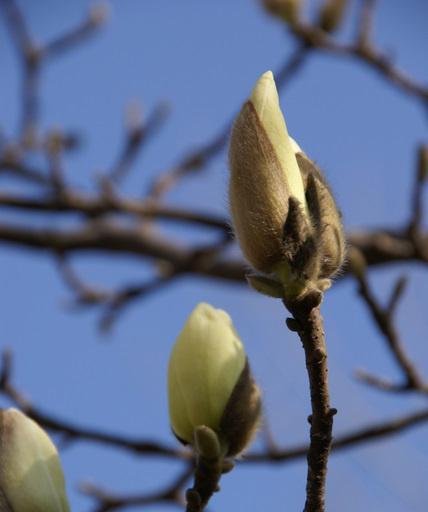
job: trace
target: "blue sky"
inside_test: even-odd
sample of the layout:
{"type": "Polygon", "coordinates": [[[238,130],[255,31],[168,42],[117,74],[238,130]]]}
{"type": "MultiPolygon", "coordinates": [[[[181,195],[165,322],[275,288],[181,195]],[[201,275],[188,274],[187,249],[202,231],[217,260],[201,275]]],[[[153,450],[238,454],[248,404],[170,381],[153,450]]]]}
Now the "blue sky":
{"type": "MultiPolygon", "coordinates": [[[[11,346],[16,357],[14,380],[39,406],[80,424],[130,435],[154,437],[174,443],[169,431],[166,392],[166,368],[170,349],[189,312],[202,300],[229,311],[245,344],[255,374],[261,386],[270,425],[279,442],[289,446],[307,439],[308,391],[302,351],[296,336],[285,329],[282,306],[241,286],[194,278],[177,281],[165,290],[127,310],[110,336],[100,337],[95,312],[70,313],[64,306],[68,295],[48,255],[0,247],[0,347],[11,346]]],[[[42,127],[64,126],[82,133],[85,146],[67,160],[67,179],[82,189],[91,189],[95,173],[110,167],[122,142],[124,110],[129,101],[140,101],[147,113],[161,100],[171,103],[171,116],[161,133],[146,147],[123,191],[138,196],[146,190],[155,175],[169,166],[188,149],[210,139],[245,99],[258,76],[268,69],[277,69],[295,46],[281,25],[263,12],[255,0],[207,1],[128,0],[112,2],[111,22],[99,35],[51,64],[43,74],[42,127]]],[[[307,153],[323,167],[336,194],[347,228],[400,224],[408,214],[417,143],[426,140],[426,116],[418,103],[390,86],[362,64],[315,54],[280,97],[289,130],[307,153]]],[[[335,420],[335,433],[423,406],[421,398],[386,396],[355,383],[352,374],[358,366],[392,378],[399,375],[350,280],[336,285],[326,296],[323,308],[329,349],[332,403],[340,411],[335,420]]],[[[421,426],[403,435],[331,456],[327,501],[329,511],[387,510],[391,512],[423,512],[428,504],[426,477],[428,469],[427,426],[421,426]]],[[[177,471],[177,465],[78,442],[62,452],[72,510],[89,510],[92,502],[77,492],[78,482],[89,480],[121,493],[154,490],[177,471]]],[[[222,491],[212,500],[211,510],[277,510],[300,510],[304,500],[306,465],[303,460],[282,466],[242,466],[223,478],[222,491]]],[[[392,0],[381,2],[376,16],[376,42],[395,56],[398,64],[421,82],[428,80],[426,67],[428,4],[422,0],[407,2],[392,0]]],[[[428,281],[425,270],[416,264],[379,270],[372,277],[379,298],[386,298],[395,278],[405,271],[410,277],[409,289],[398,311],[398,325],[410,354],[428,375],[426,293],[428,281]]],[[[222,152],[201,175],[182,183],[168,197],[170,203],[227,214],[227,158],[222,152]]],[[[88,1],[21,1],[35,35],[41,40],[54,36],[81,20],[89,5],[88,1]]],[[[0,24],[0,126],[10,136],[17,127],[19,70],[2,20],[0,24]]],[[[73,259],[79,272],[93,282],[110,287],[148,274],[148,266],[133,258],[90,256],[73,259]]],[[[174,234],[189,238],[189,233],[181,229],[174,234]]],[[[353,31],[349,23],[340,38],[353,31]]],[[[170,510],[164,505],[149,510],[170,510]]],[[[43,217],[33,219],[44,226],[43,217]]]]}

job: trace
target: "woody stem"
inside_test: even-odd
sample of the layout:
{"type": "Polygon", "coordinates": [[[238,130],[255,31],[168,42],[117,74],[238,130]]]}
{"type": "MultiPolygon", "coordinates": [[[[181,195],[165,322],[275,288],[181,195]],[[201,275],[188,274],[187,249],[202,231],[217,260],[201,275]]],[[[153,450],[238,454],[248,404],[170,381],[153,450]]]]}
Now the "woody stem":
{"type": "Polygon", "coordinates": [[[323,512],[325,508],[325,495],[328,458],[332,441],[333,416],[337,411],[330,407],[328,380],[327,353],[322,317],[320,311],[322,296],[321,292],[311,292],[302,299],[284,299],[284,303],[289,312],[293,315],[293,319],[288,320],[289,328],[297,332],[302,343],[305,354],[306,366],[309,379],[312,413],[308,420],[310,424],[310,444],[307,454],[308,467],[307,474],[306,497],[304,512],[323,512]]]}

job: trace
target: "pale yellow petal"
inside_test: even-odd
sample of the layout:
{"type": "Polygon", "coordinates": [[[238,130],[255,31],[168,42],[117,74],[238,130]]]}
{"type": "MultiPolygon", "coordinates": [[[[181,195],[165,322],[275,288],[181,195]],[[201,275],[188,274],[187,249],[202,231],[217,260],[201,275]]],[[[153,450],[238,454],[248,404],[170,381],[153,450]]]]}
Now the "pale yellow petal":
{"type": "Polygon", "coordinates": [[[279,99],[273,75],[271,71],[267,71],[258,80],[252,92],[250,99],[271,142],[285,176],[289,190],[289,194],[297,198],[305,209],[306,207],[305,194],[302,180],[297,162],[295,156],[295,149],[289,137],[285,121],[279,103],[279,99]]]}

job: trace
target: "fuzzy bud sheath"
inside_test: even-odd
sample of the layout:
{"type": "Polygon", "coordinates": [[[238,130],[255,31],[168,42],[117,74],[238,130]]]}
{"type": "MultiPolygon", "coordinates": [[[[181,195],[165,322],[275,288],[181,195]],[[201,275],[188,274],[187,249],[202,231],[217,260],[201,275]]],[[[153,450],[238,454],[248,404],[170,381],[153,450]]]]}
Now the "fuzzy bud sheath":
{"type": "Polygon", "coordinates": [[[234,229],[244,255],[254,269],[268,277],[269,282],[260,276],[251,278],[250,283],[257,289],[265,289],[268,295],[281,296],[277,283],[283,287],[283,295],[296,296],[315,288],[322,290],[329,286],[329,280],[338,270],[343,262],[345,245],[340,215],[330,190],[318,167],[307,157],[298,145],[289,135],[279,104],[279,100],[273,76],[270,71],[262,75],[257,82],[249,99],[243,106],[236,120],[232,131],[229,151],[230,171],[229,199],[234,229]]]}

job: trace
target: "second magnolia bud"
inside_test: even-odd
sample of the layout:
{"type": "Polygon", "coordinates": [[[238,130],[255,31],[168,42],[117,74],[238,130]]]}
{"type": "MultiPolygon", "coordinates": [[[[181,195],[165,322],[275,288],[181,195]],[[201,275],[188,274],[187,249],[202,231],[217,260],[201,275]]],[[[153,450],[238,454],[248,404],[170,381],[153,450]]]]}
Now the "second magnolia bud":
{"type": "Polygon", "coordinates": [[[212,307],[208,304],[202,303],[197,306],[188,319],[173,348],[168,368],[168,386],[170,421],[174,433],[183,443],[192,445],[206,457],[214,459],[216,455],[233,456],[241,452],[248,444],[257,428],[260,412],[260,392],[251,375],[243,346],[226,312],[212,307]]]}

